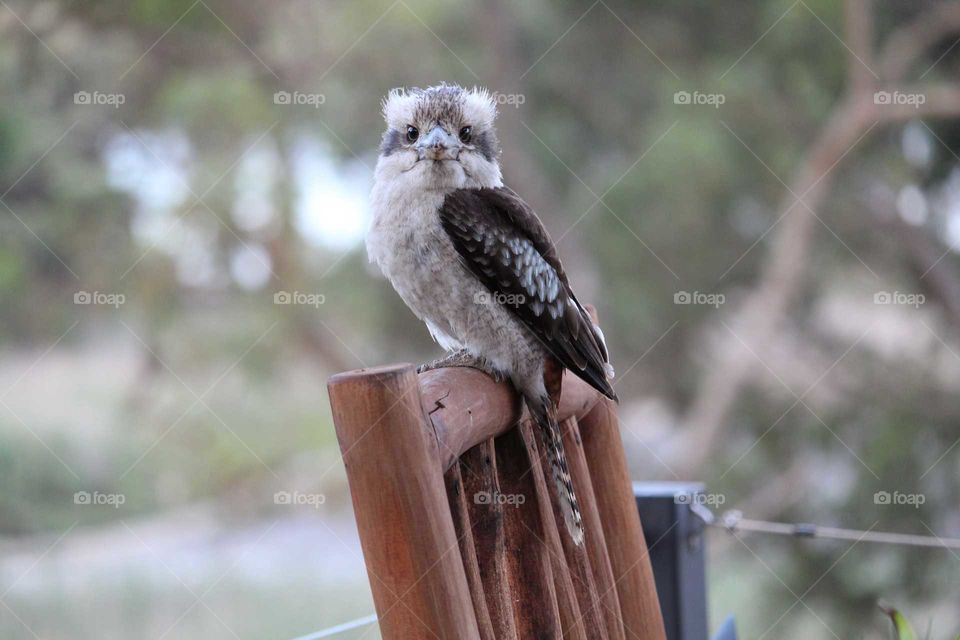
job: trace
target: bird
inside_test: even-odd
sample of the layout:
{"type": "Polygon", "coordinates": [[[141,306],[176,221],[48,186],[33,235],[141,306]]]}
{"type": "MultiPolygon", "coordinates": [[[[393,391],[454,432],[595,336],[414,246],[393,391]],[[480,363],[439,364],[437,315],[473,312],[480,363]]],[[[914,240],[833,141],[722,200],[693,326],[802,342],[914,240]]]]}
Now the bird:
{"type": "Polygon", "coordinates": [[[393,88],[381,102],[386,127],[379,149],[371,195],[372,220],[366,238],[367,253],[412,312],[425,324],[433,338],[448,355],[418,368],[418,372],[449,366],[477,367],[498,381],[508,380],[519,393],[535,425],[541,430],[565,525],[575,545],[582,545],[584,537],[582,518],[566,459],[557,415],[563,371],[567,368],[605,396],[617,400],[612,384],[613,372],[603,334],[574,294],[550,236],[537,214],[516,192],[504,185],[499,160],[500,148],[495,129],[497,97],[485,89],[443,83],[429,88],[393,88]]]}

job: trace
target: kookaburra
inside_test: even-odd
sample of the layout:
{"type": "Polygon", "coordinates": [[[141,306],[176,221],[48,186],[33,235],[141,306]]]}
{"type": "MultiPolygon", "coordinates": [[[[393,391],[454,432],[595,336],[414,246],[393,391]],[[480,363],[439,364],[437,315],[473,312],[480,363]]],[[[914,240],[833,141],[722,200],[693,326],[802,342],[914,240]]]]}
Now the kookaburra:
{"type": "Polygon", "coordinates": [[[503,185],[498,158],[499,150],[494,128],[496,102],[487,91],[443,84],[429,89],[392,90],[382,103],[386,122],[372,192],[373,221],[366,243],[370,259],[377,264],[401,297],[449,355],[419,370],[448,366],[472,366],[513,384],[542,433],[566,524],[576,545],[584,540],[581,516],[565,459],[557,413],[563,369],[567,368],[609,398],[617,398],[610,383],[613,376],[603,335],[574,295],[553,244],[539,218],[515,192],[503,185]]]}

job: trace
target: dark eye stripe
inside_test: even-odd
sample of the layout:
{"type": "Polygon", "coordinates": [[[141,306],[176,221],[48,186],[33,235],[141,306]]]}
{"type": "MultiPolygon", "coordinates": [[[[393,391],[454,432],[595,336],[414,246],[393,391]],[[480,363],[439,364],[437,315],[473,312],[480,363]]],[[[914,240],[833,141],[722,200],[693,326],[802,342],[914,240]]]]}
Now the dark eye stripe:
{"type": "Polygon", "coordinates": [[[471,142],[480,153],[489,161],[493,161],[497,152],[497,140],[491,131],[485,131],[481,133],[472,135],[471,142]]]}
{"type": "Polygon", "coordinates": [[[380,148],[381,155],[388,156],[400,149],[403,145],[403,137],[400,131],[393,129],[388,129],[383,136],[380,148]]]}
{"type": "MultiPolygon", "coordinates": [[[[495,135],[490,131],[479,132],[472,135],[471,143],[484,158],[489,161],[493,161],[496,157],[498,144],[495,135]]],[[[388,129],[384,134],[381,142],[380,153],[383,156],[388,156],[404,147],[405,141],[405,133],[395,129],[388,129]]]]}

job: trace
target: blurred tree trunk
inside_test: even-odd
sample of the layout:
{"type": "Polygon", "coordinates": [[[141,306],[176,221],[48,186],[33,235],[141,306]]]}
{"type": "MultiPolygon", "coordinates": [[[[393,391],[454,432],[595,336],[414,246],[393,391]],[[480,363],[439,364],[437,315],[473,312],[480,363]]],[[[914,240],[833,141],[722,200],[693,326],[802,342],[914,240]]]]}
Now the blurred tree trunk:
{"type": "MultiPolygon", "coordinates": [[[[720,349],[711,357],[699,384],[699,389],[683,420],[682,437],[689,443],[681,475],[695,475],[716,448],[716,444],[738,399],[787,313],[802,283],[811,250],[818,219],[836,167],[877,126],[925,116],[942,117],[960,117],[960,85],[901,86],[898,90],[907,93],[923,93],[927,101],[919,108],[900,109],[895,105],[876,105],[873,93],[884,85],[873,74],[871,1],[867,0],[847,0],[845,41],[850,48],[847,94],[837,105],[807,151],[786,187],[787,191],[779,207],[782,220],[773,232],[769,251],[756,286],[743,303],[732,326],[743,347],[720,349]]],[[[914,22],[891,35],[887,47],[880,55],[882,80],[897,83],[927,47],[948,32],[943,26],[960,29],[960,4],[944,3],[926,11],[914,22]]]]}

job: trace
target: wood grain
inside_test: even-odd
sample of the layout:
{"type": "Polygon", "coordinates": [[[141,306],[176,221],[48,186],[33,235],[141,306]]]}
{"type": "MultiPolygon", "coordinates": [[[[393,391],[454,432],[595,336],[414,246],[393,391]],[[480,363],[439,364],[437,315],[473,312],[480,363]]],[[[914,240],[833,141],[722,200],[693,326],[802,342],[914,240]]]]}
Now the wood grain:
{"type": "Polygon", "coordinates": [[[522,640],[559,638],[561,634],[560,614],[564,603],[558,600],[556,577],[552,569],[550,551],[543,541],[545,523],[541,517],[541,503],[535,482],[537,475],[530,472],[531,460],[520,432],[515,428],[496,440],[497,460],[501,490],[505,496],[524,497],[504,512],[508,577],[513,600],[512,604],[518,637],[522,640]]]}
{"type": "Polygon", "coordinates": [[[486,500],[487,496],[502,495],[494,440],[487,440],[464,454],[457,466],[461,471],[469,516],[473,525],[475,554],[477,558],[483,595],[495,638],[499,640],[518,640],[512,605],[514,599],[509,580],[504,509],[508,508],[502,501],[486,500]]]}
{"type": "Polygon", "coordinates": [[[343,373],[330,379],[328,389],[382,635],[386,640],[452,639],[479,640],[663,640],[665,636],[652,573],[628,475],[614,405],[568,372],[565,376],[560,408],[567,459],[584,518],[585,545],[573,546],[559,511],[559,501],[535,426],[526,419],[515,391],[478,371],[466,368],[441,369],[417,376],[408,364],[343,373]]]}
{"type": "Polygon", "coordinates": [[[604,399],[579,421],[584,454],[588,467],[617,590],[626,638],[642,640],[662,640],[666,637],[652,570],[630,481],[614,403],[604,399]]]}
{"type": "Polygon", "coordinates": [[[472,522],[469,512],[468,501],[472,499],[472,495],[466,492],[461,471],[462,463],[453,467],[445,474],[446,488],[456,535],[458,539],[461,559],[463,563],[475,613],[481,640],[498,640],[499,636],[495,633],[485,598],[486,590],[482,581],[480,564],[478,560],[472,522]]]}
{"type": "Polygon", "coordinates": [[[541,543],[549,553],[554,583],[556,590],[564,639],[586,640],[587,632],[576,595],[572,577],[563,550],[561,539],[561,530],[566,530],[562,518],[557,518],[550,492],[553,483],[552,478],[547,476],[547,461],[538,441],[535,427],[529,419],[520,425],[519,431],[530,462],[530,476],[533,480],[534,489],[537,495],[538,511],[542,524],[540,535],[541,543]]]}
{"type": "MultiPolygon", "coordinates": [[[[541,456],[538,474],[543,476],[544,489],[547,493],[544,503],[549,515],[552,527],[548,534],[547,542],[553,551],[555,573],[561,570],[564,583],[569,585],[569,599],[573,601],[567,605],[570,615],[564,619],[565,633],[569,628],[572,634],[581,635],[588,640],[606,640],[608,636],[604,619],[594,605],[599,599],[584,545],[575,545],[567,530],[560,504],[560,498],[546,456],[541,456]]],[[[530,422],[531,433],[535,435],[537,448],[543,452],[546,446],[543,435],[537,427],[530,422]]],[[[580,498],[582,484],[573,478],[575,491],[580,498]]],[[[563,423],[569,423],[574,420],[570,418],[563,423]]]]}
{"type": "Polygon", "coordinates": [[[336,375],[329,381],[328,388],[337,434],[347,472],[360,538],[382,634],[387,639],[451,638],[481,640],[447,498],[436,438],[423,411],[414,367],[407,364],[336,375]]]}
{"type": "Polygon", "coordinates": [[[575,483],[585,530],[584,545],[596,591],[596,599],[587,603],[580,601],[581,608],[594,607],[602,617],[605,623],[608,636],[611,640],[624,640],[625,634],[615,581],[597,503],[595,492],[584,452],[578,424],[575,420],[569,419],[563,423],[564,449],[566,453],[569,468],[575,483]]]}
{"type": "MultiPolygon", "coordinates": [[[[487,375],[475,369],[464,367],[453,367],[428,371],[419,375],[424,407],[434,427],[444,470],[449,469],[462,454],[479,443],[502,434],[516,425],[522,417],[522,407],[519,397],[507,382],[497,383],[487,375]]],[[[602,395],[567,370],[564,375],[559,413],[560,420],[585,415],[602,395]]]]}

